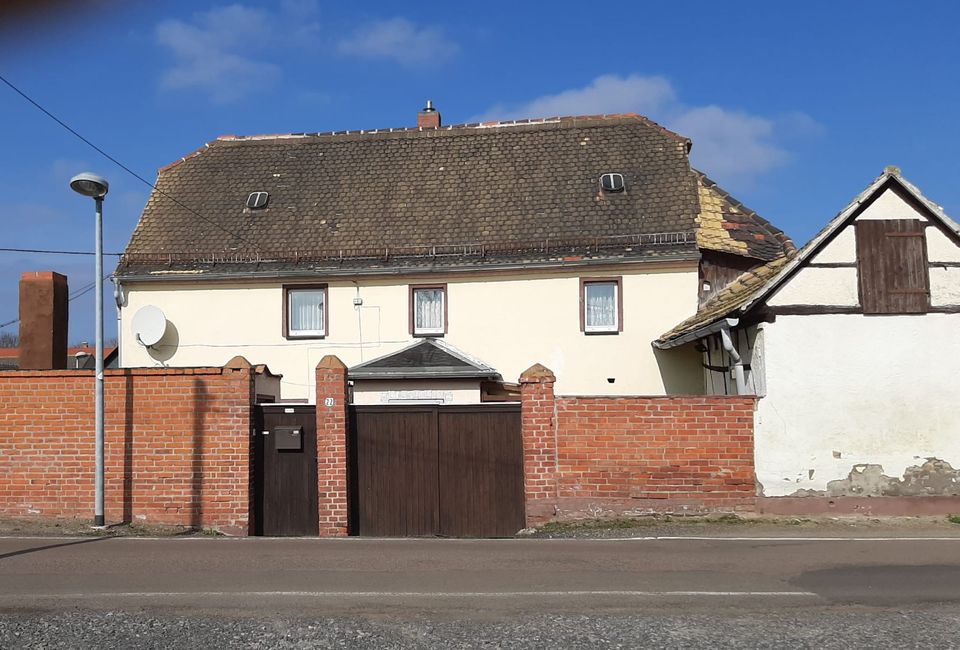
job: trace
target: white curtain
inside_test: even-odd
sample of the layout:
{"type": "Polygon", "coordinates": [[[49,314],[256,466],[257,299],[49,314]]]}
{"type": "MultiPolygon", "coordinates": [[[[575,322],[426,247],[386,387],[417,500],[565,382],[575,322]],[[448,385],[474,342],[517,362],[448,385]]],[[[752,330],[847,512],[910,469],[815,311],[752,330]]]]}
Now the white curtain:
{"type": "Polygon", "coordinates": [[[416,289],[415,294],[415,330],[419,332],[443,332],[443,289],[416,289]]]}
{"type": "Polygon", "coordinates": [[[288,296],[290,315],[289,330],[294,333],[299,332],[323,333],[324,327],[324,294],[323,290],[309,291],[291,291],[288,296]]]}
{"type": "Polygon", "coordinates": [[[585,321],[586,329],[603,330],[612,330],[617,328],[617,308],[616,283],[594,283],[585,285],[586,316],[585,321]]]}

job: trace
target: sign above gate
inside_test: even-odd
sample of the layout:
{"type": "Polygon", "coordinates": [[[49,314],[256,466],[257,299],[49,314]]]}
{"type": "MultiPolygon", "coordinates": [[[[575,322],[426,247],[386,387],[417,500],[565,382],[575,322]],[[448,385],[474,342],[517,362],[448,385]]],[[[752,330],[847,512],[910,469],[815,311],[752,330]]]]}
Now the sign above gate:
{"type": "Polygon", "coordinates": [[[391,390],[380,392],[380,403],[414,403],[437,404],[446,404],[454,402],[453,392],[448,390],[391,390]]]}

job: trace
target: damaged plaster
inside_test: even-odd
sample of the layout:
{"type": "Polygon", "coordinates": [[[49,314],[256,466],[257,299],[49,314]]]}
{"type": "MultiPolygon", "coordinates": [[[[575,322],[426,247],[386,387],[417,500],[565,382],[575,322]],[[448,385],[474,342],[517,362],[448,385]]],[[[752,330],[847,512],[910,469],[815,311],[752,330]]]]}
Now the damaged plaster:
{"type": "Polygon", "coordinates": [[[907,467],[902,478],[885,476],[881,464],[862,464],[854,465],[846,479],[828,481],[826,490],[798,490],[789,496],[801,497],[808,496],[826,496],[830,497],[853,496],[960,496],[960,470],[953,468],[950,463],[936,458],[929,458],[921,465],[907,467]]]}

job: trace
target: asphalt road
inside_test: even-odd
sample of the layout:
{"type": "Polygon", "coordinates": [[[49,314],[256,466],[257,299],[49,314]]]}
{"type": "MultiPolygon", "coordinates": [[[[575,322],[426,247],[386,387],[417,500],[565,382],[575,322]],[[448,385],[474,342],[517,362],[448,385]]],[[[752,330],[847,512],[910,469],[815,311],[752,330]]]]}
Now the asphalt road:
{"type": "Polygon", "coordinates": [[[245,647],[528,647],[856,647],[894,644],[910,647],[956,647],[960,628],[960,539],[881,539],[725,539],[540,540],[395,540],[48,538],[0,538],[0,647],[74,647],[102,645],[161,647],[215,643],[245,647]]]}

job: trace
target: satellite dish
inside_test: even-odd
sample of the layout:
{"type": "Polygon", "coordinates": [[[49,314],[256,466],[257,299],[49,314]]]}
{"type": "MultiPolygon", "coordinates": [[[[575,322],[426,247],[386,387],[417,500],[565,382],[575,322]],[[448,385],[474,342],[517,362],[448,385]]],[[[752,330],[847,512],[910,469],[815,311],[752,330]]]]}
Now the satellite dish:
{"type": "Polygon", "coordinates": [[[167,322],[163,311],[158,307],[152,305],[148,305],[139,309],[133,317],[132,326],[133,331],[138,341],[143,345],[149,347],[159,342],[163,337],[166,330],[167,322]]]}

